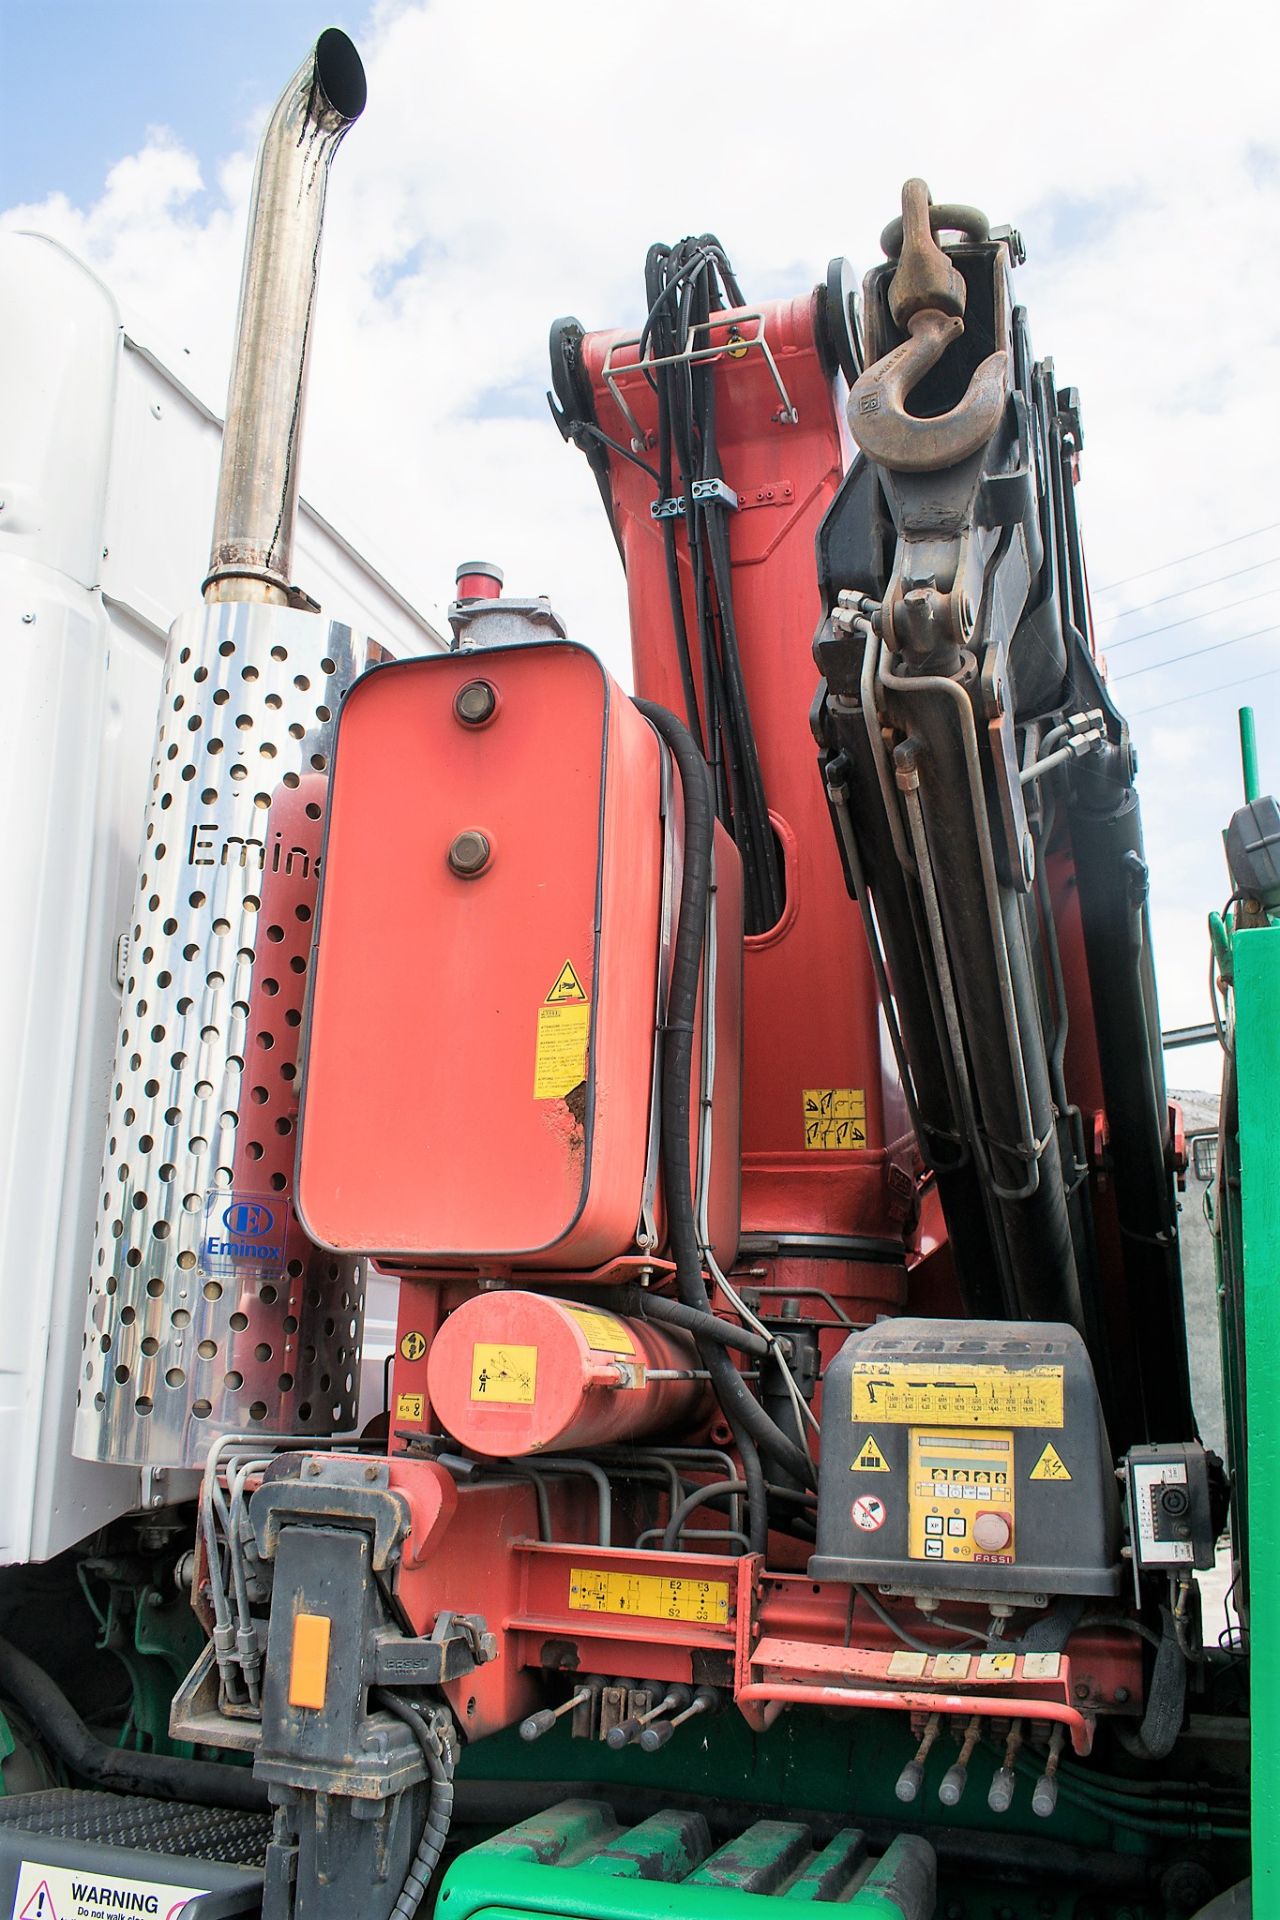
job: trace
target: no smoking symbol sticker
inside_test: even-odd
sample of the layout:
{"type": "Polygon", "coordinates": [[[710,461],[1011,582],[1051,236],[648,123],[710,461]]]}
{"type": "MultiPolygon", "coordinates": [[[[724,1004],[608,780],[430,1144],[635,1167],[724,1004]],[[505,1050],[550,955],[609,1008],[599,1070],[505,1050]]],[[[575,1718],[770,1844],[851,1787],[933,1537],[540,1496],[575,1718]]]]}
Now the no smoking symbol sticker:
{"type": "Polygon", "coordinates": [[[874,1495],[864,1495],[857,1498],[853,1503],[851,1511],[854,1523],[861,1531],[874,1532],[882,1527],[887,1517],[887,1509],[883,1500],[874,1495]]]}

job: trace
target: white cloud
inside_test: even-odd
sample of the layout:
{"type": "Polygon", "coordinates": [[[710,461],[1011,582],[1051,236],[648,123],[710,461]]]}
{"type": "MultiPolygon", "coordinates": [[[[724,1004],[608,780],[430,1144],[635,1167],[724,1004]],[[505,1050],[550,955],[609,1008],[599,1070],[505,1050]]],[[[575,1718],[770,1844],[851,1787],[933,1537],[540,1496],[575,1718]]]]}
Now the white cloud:
{"type": "MultiPolygon", "coordinates": [[[[1274,252],[1280,164],[1273,128],[1274,25],[1255,14],[1250,55],[1205,34],[1202,8],[1077,5],[1060,34],[1052,10],[997,3],[976,17],[936,3],[890,12],[835,0],[685,10],[672,32],[626,8],[595,8],[587,24],[517,0],[383,0],[362,36],[371,104],[334,164],[303,488],[420,601],[447,599],[458,558],[499,559],[514,591],[548,591],[576,634],[622,664],[626,613],[616,555],[585,463],[538,413],[549,320],[575,311],[589,327],[636,322],[647,243],[712,225],[729,247],[746,290],[803,291],[842,250],[866,267],[908,172],[1023,229],[1031,258],[1016,280],[1038,347],[1083,394],[1086,440],[1082,505],[1094,579],[1112,580],[1271,519],[1273,452],[1260,426],[1261,397],[1280,391],[1274,252]]],[[[82,210],[60,198],[0,215],[0,224],[43,227],[86,256],[120,297],[188,347],[214,405],[224,388],[252,152],[229,153],[211,192],[181,144],[181,102],[173,103],[174,132],[152,131],[107,174],[99,200],[82,210]]],[[[1203,911],[1226,891],[1217,834],[1237,796],[1230,697],[1137,721],[1166,1023],[1205,1017],[1203,911]]],[[[1116,686],[1123,706],[1142,707],[1280,662],[1273,638],[1116,686]]],[[[1280,617],[1280,598],[1115,656],[1115,674],[1280,617]]],[[[1232,564],[1229,556],[1101,597],[1109,615],[1232,564]]],[[[1273,784],[1280,781],[1280,677],[1254,687],[1273,784]]],[[[264,110],[283,74],[260,76],[264,110]]],[[[1113,629],[1137,633],[1155,614],[1113,629]]]]}

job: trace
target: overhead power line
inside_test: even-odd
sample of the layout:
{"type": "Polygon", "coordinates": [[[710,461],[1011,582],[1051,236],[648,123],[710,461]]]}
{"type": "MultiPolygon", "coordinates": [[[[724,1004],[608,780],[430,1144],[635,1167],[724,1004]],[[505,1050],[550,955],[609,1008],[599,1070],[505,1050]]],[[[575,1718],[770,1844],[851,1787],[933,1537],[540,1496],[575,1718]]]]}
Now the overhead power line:
{"type": "Polygon", "coordinates": [[[1178,628],[1184,625],[1203,621],[1243,605],[1254,603],[1259,600],[1274,595],[1280,588],[1272,587],[1255,594],[1243,596],[1236,600],[1189,615],[1113,642],[1104,641],[1099,644],[1103,653],[1111,653],[1121,648],[1178,628]]]}
{"type": "Polygon", "coordinates": [[[1091,589],[1093,595],[1105,593],[1173,567],[1274,530],[1280,526],[1280,521],[1231,537],[1207,547],[1177,556],[1168,561],[1091,589]]]}
{"type": "Polygon", "coordinates": [[[1106,620],[1119,621],[1149,610],[1173,600],[1179,600],[1204,589],[1280,563],[1280,555],[1274,555],[1268,558],[1250,565],[1171,592],[1116,614],[1102,615],[1106,620]]]}
{"type": "Polygon", "coordinates": [[[1215,694],[1250,684],[1280,674],[1280,666],[1259,673],[1178,696],[1171,700],[1158,703],[1150,708],[1136,710],[1129,718],[1136,718],[1155,713],[1176,705],[1210,697],[1215,694]]]}
{"type": "Polygon", "coordinates": [[[1182,662],[1220,651],[1254,638],[1280,631],[1280,625],[1273,624],[1260,629],[1203,647],[1191,650],[1182,655],[1166,658],[1114,677],[1117,682],[1142,675],[1157,670],[1174,666],[1182,662]]]}

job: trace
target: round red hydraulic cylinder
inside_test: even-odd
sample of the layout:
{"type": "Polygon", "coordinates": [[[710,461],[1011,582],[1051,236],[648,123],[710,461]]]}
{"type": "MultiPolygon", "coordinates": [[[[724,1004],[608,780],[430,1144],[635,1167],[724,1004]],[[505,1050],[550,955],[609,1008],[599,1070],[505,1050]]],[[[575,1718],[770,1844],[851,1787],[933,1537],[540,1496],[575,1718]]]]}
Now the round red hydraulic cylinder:
{"type": "Polygon", "coordinates": [[[428,1359],[428,1395],[445,1430],[462,1445],[485,1456],[510,1457],[606,1444],[690,1427],[708,1402],[706,1381],[692,1377],[700,1367],[693,1344],[682,1335],[596,1308],[526,1291],[504,1290],[472,1296],[449,1317],[433,1340],[428,1359]]]}

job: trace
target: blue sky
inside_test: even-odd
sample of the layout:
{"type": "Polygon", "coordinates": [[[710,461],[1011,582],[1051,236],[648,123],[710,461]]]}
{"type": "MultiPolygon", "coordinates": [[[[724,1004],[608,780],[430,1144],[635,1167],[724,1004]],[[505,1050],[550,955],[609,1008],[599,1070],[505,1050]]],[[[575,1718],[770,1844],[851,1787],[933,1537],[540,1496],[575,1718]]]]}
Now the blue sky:
{"type": "Polygon", "coordinates": [[[338,0],[0,0],[0,193],[6,203],[32,201],[58,190],[80,204],[97,196],[109,164],[135,149],[148,126],[173,127],[201,164],[207,185],[219,161],[242,142],[245,127],[323,27],[337,25],[356,36],[368,8],[338,0]]]}

